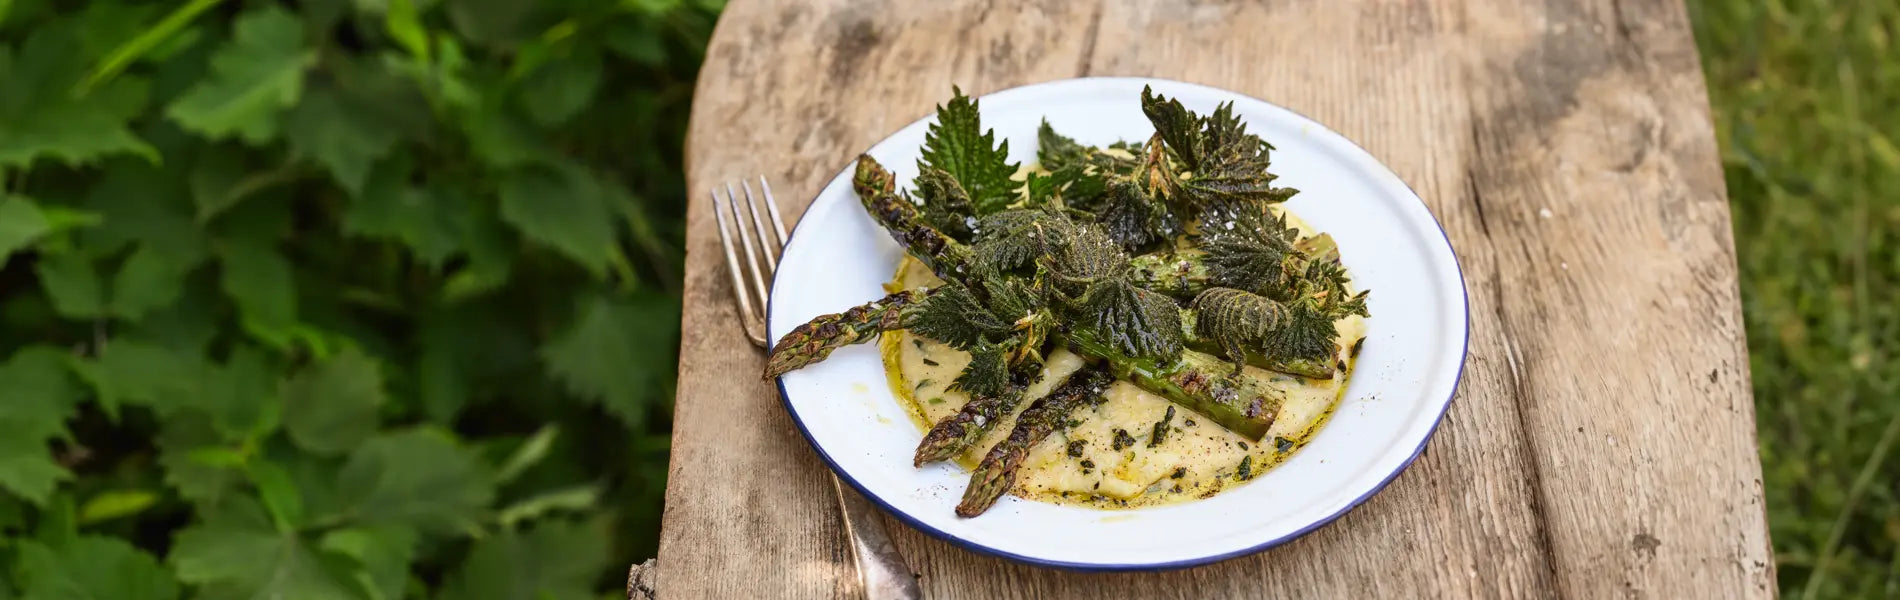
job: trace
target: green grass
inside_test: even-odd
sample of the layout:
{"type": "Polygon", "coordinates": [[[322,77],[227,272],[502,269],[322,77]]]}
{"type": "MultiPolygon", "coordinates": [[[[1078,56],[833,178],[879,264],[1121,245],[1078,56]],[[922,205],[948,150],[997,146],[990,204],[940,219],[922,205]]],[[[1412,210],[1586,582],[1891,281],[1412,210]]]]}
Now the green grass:
{"type": "Polygon", "coordinates": [[[1689,3],[1708,81],[1733,212],[1769,517],[1781,590],[1789,598],[1900,598],[1900,361],[1894,354],[1900,335],[1900,51],[1900,3],[1884,0],[1856,2],[1749,2],[1693,0],[1689,3]]]}

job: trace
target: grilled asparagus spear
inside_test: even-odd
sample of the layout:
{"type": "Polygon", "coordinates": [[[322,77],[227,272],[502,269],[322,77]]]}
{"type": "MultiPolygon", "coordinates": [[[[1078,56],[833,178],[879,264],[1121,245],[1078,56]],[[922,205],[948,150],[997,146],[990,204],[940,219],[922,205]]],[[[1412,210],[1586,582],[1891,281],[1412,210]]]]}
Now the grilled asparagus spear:
{"type": "Polygon", "coordinates": [[[1117,377],[1203,415],[1230,430],[1253,440],[1260,440],[1271,426],[1285,400],[1287,383],[1233,372],[1229,363],[1216,356],[1186,349],[1174,360],[1134,358],[1122,355],[1112,347],[1083,335],[1071,334],[1068,339],[1071,349],[1078,354],[1104,359],[1108,370],[1117,377]]]}
{"type": "Polygon", "coordinates": [[[994,395],[973,395],[957,412],[937,422],[924,436],[914,455],[914,466],[951,459],[965,451],[1006,416],[1022,401],[1028,387],[1036,381],[1041,365],[1024,362],[1012,367],[1009,385],[1003,393],[994,395]]]}
{"type": "Polygon", "coordinates": [[[973,473],[961,502],[955,510],[960,517],[974,517],[988,510],[1013,484],[1018,469],[1032,447],[1053,432],[1063,427],[1075,410],[1101,402],[1103,393],[1112,381],[1107,371],[1098,366],[1086,368],[1072,376],[1045,396],[1032,403],[1018,418],[1008,437],[991,448],[973,473]]]}
{"type": "Polygon", "coordinates": [[[849,309],[842,313],[822,315],[796,328],[780,339],[770,352],[764,377],[768,379],[824,359],[836,348],[872,340],[877,333],[906,328],[906,315],[915,314],[914,308],[934,293],[934,289],[914,289],[895,292],[875,301],[849,309]]]}

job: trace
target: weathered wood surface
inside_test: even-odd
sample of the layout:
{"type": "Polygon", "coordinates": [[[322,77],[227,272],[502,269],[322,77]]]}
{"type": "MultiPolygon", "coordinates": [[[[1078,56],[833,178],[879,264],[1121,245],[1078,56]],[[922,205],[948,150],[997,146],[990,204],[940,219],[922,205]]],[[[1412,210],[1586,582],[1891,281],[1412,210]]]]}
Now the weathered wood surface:
{"type": "MultiPolygon", "coordinates": [[[[914,1],[908,2],[733,0],[716,30],[698,88],[686,152],[690,190],[761,172],[773,181],[786,215],[796,215],[830,177],[881,136],[928,113],[954,83],[975,94],[1046,80],[1091,75],[1153,75],[1222,87],[1280,103],[1326,124],[1366,147],[1415,188],[1448,230],[1471,292],[1471,349],[1458,397],[1423,457],[1384,492],[1329,527],[1266,553],[1169,574],[1090,575],[1032,568],[969,553],[886,519],[932,598],[1166,597],[1739,598],[1774,595],[1729,217],[1700,68],[1684,9],[1675,1],[1552,0],[1539,6],[1514,0],[1256,3],[1183,0],[914,1]]],[[[694,196],[690,214],[680,384],[658,579],[661,598],[843,598],[854,593],[849,557],[821,465],[756,373],[763,361],[738,330],[706,200],[694,196]]]]}

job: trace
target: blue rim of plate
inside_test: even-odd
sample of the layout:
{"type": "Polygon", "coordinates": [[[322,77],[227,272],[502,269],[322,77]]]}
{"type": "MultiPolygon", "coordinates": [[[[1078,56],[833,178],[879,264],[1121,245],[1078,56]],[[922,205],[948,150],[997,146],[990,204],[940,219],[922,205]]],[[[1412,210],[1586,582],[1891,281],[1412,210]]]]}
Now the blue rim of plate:
{"type": "MultiPolygon", "coordinates": [[[[1259,553],[1287,543],[1334,522],[1382,491],[1413,464],[1436,433],[1457,392],[1468,359],[1470,331],[1469,293],[1463,278],[1462,264],[1440,219],[1404,179],[1391,173],[1432,218],[1451,254],[1462,301],[1465,320],[1457,373],[1447,397],[1427,434],[1407,459],[1372,488],[1342,508],[1295,531],[1247,548],[1207,556],[1155,563],[1113,564],[1051,560],[1023,555],[973,542],[931,526],[892,505],[866,488],[840,466],[813,437],[803,421],[791,406],[782,376],[774,378],[780,401],[806,441],[836,476],[886,513],[896,517],[910,526],[963,549],[1030,565],[1082,572],[1166,571],[1205,565],[1259,553]]],[[[1306,119],[1370,157],[1382,168],[1391,171],[1371,153],[1346,136],[1299,112],[1265,100],[1208,85],[1151,77],[1082,77],[1053,80],[998,90],[975,98],[979,100],[1002,93],[1080,80],[1161,82],[1173,86],[1197,87],[1266,104],[1306,119]]],[[[787,237],[780,256],[789,252],[805,220],[801,217],[787,237]]],[[[767,336],[775,302],[768,296],[766,307],[767,336]]],[[[830,181],[849,173],[848,166],[830,181]]],[[[775,272],[772,289],[778,289],[778,276],[775,272]]],[[[915,120],[903,125],[908,128],[915,120]]]]}

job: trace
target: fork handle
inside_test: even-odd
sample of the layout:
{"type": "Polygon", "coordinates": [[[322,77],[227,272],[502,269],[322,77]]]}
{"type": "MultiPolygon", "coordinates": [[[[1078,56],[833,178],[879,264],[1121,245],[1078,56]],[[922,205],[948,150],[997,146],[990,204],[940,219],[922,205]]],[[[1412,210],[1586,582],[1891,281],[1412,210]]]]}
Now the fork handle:
{"type": "Polygon", "coordinates": [[[859,494],[846,489],[834,473],[832,479],[835,495],[839,503],[866,600],[917,600],[922,597],[916,576],[909,569],[905,560],[889,537],[873,505],[859,494]]]}

